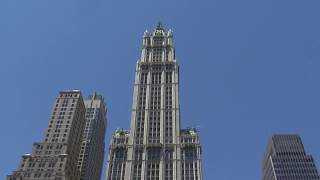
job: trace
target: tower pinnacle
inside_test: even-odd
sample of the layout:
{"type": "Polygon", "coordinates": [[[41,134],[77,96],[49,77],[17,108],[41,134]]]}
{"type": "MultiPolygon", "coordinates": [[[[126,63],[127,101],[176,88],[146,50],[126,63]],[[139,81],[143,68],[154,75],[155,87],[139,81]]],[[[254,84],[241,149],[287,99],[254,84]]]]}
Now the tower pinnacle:
{"type": "Polygon", "coordinates": [[[162,23],[160,21],[157,23],[156,30],[164,30],[162,23]]]}

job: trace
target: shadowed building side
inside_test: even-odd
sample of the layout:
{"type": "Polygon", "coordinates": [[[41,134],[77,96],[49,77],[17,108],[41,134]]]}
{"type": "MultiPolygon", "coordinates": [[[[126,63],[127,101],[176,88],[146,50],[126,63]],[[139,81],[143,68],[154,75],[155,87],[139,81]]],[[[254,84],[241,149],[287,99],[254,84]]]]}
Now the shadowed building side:
{"type": "Polygon", "coordinates": [[[89,96],[87,100],[85,100],[86,113],[85,117],[86,121],[81,147],[79,158],[78,166],[80,170],[81,174],[80,180],[100,180],[101,176],[102,169],[104,157],[104,149],[105,145],[104,141],[107,124],[106,114],[107,112],[106,110],[103,96],[102,96],[95,93],[89,96]]]}

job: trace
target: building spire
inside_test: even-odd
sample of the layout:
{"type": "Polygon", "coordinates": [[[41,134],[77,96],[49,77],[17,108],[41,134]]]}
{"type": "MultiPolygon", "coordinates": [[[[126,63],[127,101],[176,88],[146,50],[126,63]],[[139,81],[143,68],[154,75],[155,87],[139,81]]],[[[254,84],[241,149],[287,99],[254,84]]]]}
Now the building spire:
{"type": "Polygon", "coordinates": [[[157,23],[156,30],[164,30],[162,23],[160,21],[157,23]]]}

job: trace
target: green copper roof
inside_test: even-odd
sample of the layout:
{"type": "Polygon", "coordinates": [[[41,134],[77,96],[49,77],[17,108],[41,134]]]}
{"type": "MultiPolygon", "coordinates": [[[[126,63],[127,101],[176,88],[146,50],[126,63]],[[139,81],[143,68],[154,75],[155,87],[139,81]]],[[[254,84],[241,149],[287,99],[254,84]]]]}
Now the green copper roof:
{"type": "Polygon", "coordinates": [[[129,132],[122,129],[117,129],[115,133],[113,134],[117,137],[123,136],[129,134],[129,132]]]}

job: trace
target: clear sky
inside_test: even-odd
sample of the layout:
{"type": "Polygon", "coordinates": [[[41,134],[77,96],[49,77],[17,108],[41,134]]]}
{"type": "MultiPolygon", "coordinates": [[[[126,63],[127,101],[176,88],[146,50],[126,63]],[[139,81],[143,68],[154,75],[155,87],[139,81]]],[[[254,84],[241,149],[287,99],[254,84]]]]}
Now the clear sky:
{"type": "Polygon", "coordinates": [[[0,0],[0,78],[1,86],[0,121],[0,179],[5,179],[6,175],[17,168],[22,154],[31,152],[32,143],[43,139],[53,101],[59,90],[72,89],[81,89],[85,97],[95,91],[104,95],[107,102],[109,126],[107,130],[106,144],[109,144],[110,136],[117,127],[129,128],[135,64],[140,56],[143,32],[147,29],[152,30],[158,21],[162,21],[165,27],[173,29],[178,62],[181,66],[180,73],[181,119],[183,127],[194,126],[200,128],[203,151],[203,172],[206,180],[256,180],[261,178],[261,161],[268,138],[274,133],[301,133],[307,152],[312,154],[320,168],[320,110],[320,61],[320,36],[319,11],[320,1],[316,0],[181,0],[166,0],[160,1],[142,0],[0,0]]]}

